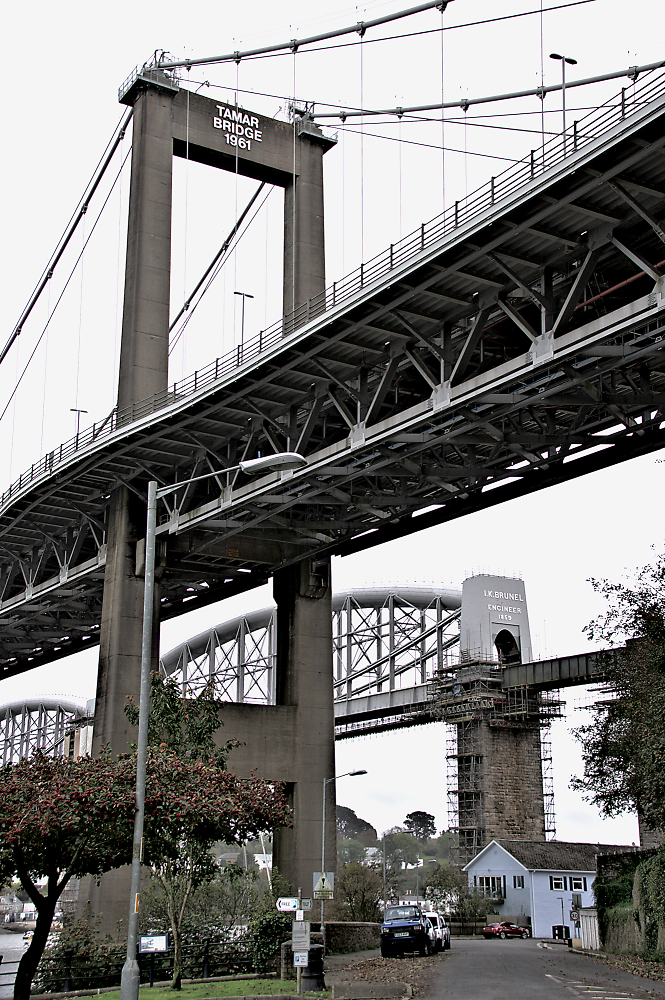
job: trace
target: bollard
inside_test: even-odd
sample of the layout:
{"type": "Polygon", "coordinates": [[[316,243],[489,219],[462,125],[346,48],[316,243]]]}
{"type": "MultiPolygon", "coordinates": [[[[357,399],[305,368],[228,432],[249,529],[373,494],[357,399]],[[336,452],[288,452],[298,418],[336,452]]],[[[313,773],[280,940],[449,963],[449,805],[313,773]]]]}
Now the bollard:
{"type": "Polygon", "coordinates": [[[210,938],[206,938],[204,941],[204,949],[203,960],[202,979],[208,979],[210,974],[209,969],[209,950],[210,938]]]}
{"type": "Polygon", "coordinates": [[[308,954],[308,966],[302,970],[301,988],[303,992],[319,992],[326,989],[323,971],[323,959],[324,949],[323,945],[311,944],[308,954]]]}

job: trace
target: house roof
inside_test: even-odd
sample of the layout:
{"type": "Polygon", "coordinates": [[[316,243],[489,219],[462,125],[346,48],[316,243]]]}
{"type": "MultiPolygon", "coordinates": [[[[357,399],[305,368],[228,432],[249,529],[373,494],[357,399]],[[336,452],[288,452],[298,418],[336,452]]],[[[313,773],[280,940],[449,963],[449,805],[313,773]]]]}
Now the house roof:
{"type": "MultiPolygon", "coordinates": [[[[534,841],[497,839],[491,842],[497,844],[510,854],[529,871],[540,870],[585,872],[596,872],[596,855],[619,851],[623,852],[633,849],[629,846],[553,841],[534,841]]],[[[487,848],[485,848],[466,868],[479,858],[487,848]]]]}

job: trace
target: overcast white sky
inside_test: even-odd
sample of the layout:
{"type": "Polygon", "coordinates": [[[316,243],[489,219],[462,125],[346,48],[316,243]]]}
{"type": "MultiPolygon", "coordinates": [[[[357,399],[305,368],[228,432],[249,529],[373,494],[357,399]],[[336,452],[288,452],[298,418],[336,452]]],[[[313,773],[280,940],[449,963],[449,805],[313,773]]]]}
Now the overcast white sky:
{"type": "MultiPolygon", "coordinates": [[[[117,86],[156,48],[192,58],[297,38],[401,9],[397,2],[323,8],[302,0],[236,5],[134,2],[127,17],[106,6],[68,1],[15,6],[6,17],[3,186],[3,344],[55,246],[123,110],[116,102],[117,86]]],[[[532,88],[560,79],[560,66],[547,57],[554,50],[578,59],[568,78],[588,76],[663,58],[661,33],[654,31],[655,2],[636,0],[628,8],[616,0],[598,0],[554,12],[463,28],[454,25],[540,9],[540,0],[452,0],[443,16],[433,10],[366,34],[361,51],[357,36],[341,39],[334,50],[190,71],[191,84],[225,100],[238,89],[239,101],[252,110],[282,117],[289,97],[348,107],[404,106],[532,88]],[[378,43],[374,38],[429,31],[426,35],[378,43]]],[[[590,575],[617,578],[662,547],[662,468],[656,454],[333,564],[336,589],[376,582],[460,584],[467,573],[481,571],[522,575],[526,583],[535,656],[573,653],[588,648],[581,627],[601,609],[586,580],[590,575]]],[[[350,119],[326,159],[327,281],[336,280],[436,214],[540,143],[540,101],[500,104],[451,113],[443,134],[441,122],[366,123],[361,146],[359,121],[350,119]]],[[[15,347],[0,369],[2,489],[33,461],[75,432],[74,406],[85,410],[82,426],[105,415],[114,405],[120,323],[128,162],[47,332],[38,340],[102,201],[98,201],[15,347]],[[5,408],[17,378],[33,351],[34,357],[15,399],[5,408]]],[[[434,813],[440,829],[446,825],[445,739],[440,725],[338,744],[338,773],[364,766],[369,776],[339,783],[338,798],[382,830],[417,808],[434,813]]],[[[278,319],[281,295],[281,192],[273,192],[172,355],[171,382],[233,347],[240,335],[237,289],[256,296],[247,306],[246,335],[278,319]]],[[[174,314],[257,185],[179,160],[174,180],[173,310],[174,314]]],[[[558,839],[630,843],[638,838],[632,816],[606,823],[566,787],[580,757],[568,730],[584,721],[581,693],[567,691],[568,718],[553,728],[558,839]]],[[[96,662],[93,651],[0,684],[0,703],[31,692],[94,695],[96,662]]],[[[163,626],[163,650],[240,611],[269,603],[270,592],[257,592],[163,626]]],[[[569,122],[619,89],[619,84],[568,92],[569,122]]],[[[544,103],[546,131],[560,130],[560,98],[552,95],[544,103]]]]}

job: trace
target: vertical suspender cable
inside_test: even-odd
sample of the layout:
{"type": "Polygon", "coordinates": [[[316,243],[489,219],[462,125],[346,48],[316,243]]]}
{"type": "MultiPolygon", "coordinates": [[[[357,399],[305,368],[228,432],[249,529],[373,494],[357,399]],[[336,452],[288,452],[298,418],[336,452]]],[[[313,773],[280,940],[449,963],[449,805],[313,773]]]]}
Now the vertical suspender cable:
{"type": "Polygon", "coordinates": [[[399,191],[399,197],[398,201],[399,207],[399,236],[401,242],[402,236],[402,131],[401,127],[402,121],[401,113],[398,118],[398,169],[399,191]]]}
{"type": "MultiPolygon", "coordinates": [[[[361,266],[364,261],[364,116],[360,117],[360,182],[361,186],[360,195],[361,253],[360,257],[361,261],[361,266]]],[[[360,104],[361,112],[364,108],[363,48],[364,27],[359,27],[360,41],[360,104]]]]}
{"type": "MultiPolygon", "coordinates": [[[[119,363],[119,336],[122,319],[122,312],[120,307],[121,299],[121,267],[122,253],[121,249],[123,228],[123,173],[121,172],[119,180],[118,209],[118,234],[116,280],[116,302],[113,359],[113,384],[118,385],[119,363]]],[[[120,159],[124,163],[123,151],[121,147],[120,159]]]]}
{"type": "MultiPolygon", "coordinates": [[[[48,351],[50,330],[47,330],[45,343],[44,364],[43,386],[44,384],[41,420],[40,445],[40,454],[43,454],[44,427],[45,421],[46,403],[47,397],[46,392],[46,388],[48,365],[48,351]]],[[[51,290],[51,285],[49,281],[47,296],[47,302],[46,315],[48,316],[50,312],[51,290]]]]}
{"type": "MultiPolygon", "coordinates": [[[[186,298],[187,290],[187,251],[188,229],[188,197],[189,175],[189,134],[190,112],[190,92],[187,88],[186,107],[186,146],[185,169],[185,208],[183,249],[184,253],[183,270],[183,298],[186,298]]],[[[182,355],[181,362],[183,375],[186,370],[186,338],[183,338],[182,347],[182,355]]]]}
{"type": "Polygon", "coordinates": [[[75,386],[75,409],[79,406],[80,363],[81,355],[81,345],[84,287],[84,260],[83,251],[86,245],[85,224],[84,219],[82,229],[82,246],[80,258],[80,283],[79,306],[79,317],[77,343],[75,386]]]}
{"type": "MultiPolygon", "coordinates": [[[[445,212],[446,207],[445,192],[445,123],[444,110],[442,106],[441,113],[441,137],[442,157],[441,161],[442,175],[442,212],[445,212]]],[[[444,53],[444,41],[445,37],[444,24],[444,7],[442,4],[441,11],[441,102],[443,106],[445,101],[444,92],[444,70],[445,66],[444,53]]]]}
{"type": "Polygon", "coordinates": [[[294,45],[293,50],[293,103],[292,112],[293,134],[293,153],[292,176],[292,302],[291,306],[292,314],[292,321],[295,327],[295,287],[296,265],[296,138],[297,132],[296,117],[296,48],[294,45]]]}
{"type": "MultiPolygon", "coordinates": [[[[540,53],[541,69],[540,73],[541,77],[541,88],[544,87],[544,50],[543,27],[543,0],[540,0],[540,53]]],[[[545,142],[544,115],[544,92],[541,97],[541,133],[542,145],[544,148],[545,142]]]]}

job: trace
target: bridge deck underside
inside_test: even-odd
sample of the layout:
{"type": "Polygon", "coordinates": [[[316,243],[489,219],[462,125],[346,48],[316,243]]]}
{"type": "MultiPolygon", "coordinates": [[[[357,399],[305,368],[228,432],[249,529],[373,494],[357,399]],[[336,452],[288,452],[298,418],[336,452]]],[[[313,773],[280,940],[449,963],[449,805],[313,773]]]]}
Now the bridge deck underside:
{"type": "Polygon", "coordinates": [[[101,608],[109,494],[122,483],[143,503],[150,477],[164,484],[233,465],[240,459],[289,448],[303,452],[309,463],[302,471],[249,480],[234,472],[182,489],[159,514],[162,618],[167,618],[263,583],[277,567],[324,553],[347,553],[466,514],[665,446],[665,302],[660,274],[665,258],[665,236],[659,222],[665,208],[665,103],[658,93],[598,138],[580,139],[578,149],[451,230],[432,227],[412,256],[319,315],[247,361],[200,386],[193,378],[163,399],[147,401],[62,458],[53,451],[3,497],[0,507],[0,676],[9,676],[96,642],[101,608]]]}

